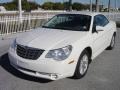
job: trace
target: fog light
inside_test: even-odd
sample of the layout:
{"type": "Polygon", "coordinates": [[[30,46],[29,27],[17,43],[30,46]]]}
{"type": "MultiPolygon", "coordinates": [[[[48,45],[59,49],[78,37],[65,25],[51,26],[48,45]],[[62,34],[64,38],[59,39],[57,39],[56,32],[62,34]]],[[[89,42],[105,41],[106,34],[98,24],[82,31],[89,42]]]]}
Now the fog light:
{"type": "Polygon", "coordinates": [[[56,79],[58,78],[58,75],[56,74],[51,74],[51,78],[56,79]]]}

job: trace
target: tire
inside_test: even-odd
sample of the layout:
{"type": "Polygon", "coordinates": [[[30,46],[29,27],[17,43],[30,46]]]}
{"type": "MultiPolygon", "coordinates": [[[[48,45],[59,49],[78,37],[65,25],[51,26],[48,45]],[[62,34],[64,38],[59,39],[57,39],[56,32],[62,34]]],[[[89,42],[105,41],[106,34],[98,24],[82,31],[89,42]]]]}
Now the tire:
{"type": "Polygon", "coordinates": [[[115,47],[115,35],[113,35],[111,41],[111,42],[108,48],[106,49],[111,50],[115,47]]]}
{"type": "Polygon", "coordinates": [[[79,58],[78,63],[77,63],[76,69],[73,77],[74,79],[79,79],[85,76],[88,70],[89,67],[90,56],[88,52],[85,50],[81,54],[79,58]],[[85,60],[85,58],[87,59],[85,60]],[[83,68],[85,68],[83,69],[83,68]],[[85,69],[85,70],[84,70],[85,69]]]}

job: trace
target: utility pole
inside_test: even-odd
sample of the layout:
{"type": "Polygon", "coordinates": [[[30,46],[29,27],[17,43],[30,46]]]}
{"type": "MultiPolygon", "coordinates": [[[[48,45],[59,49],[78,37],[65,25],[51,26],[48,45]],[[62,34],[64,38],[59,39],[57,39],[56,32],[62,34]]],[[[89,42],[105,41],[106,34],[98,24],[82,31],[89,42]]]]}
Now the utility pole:
{"type": "Polygon", "coordinates": [[[117,11],[117,0],[115,0],[115,11],[117,11]]]}
{"type": "Polygon", "coordinates": [[[19,17],[21,23],[22,21],[22,5],[21,0],[19,0],[18,4],[19,8],[19,17]]]}
{"type": "Polygon", "coordinates": [[[92,13],[92,0],[90,0],[90,10],[92,13]]]}
{"type": "Polygon", "coordinates": [[[96,0],[96,12],[99,12],[99,0],[96,0]]]}
{"type": "Polygon", "coordinates": [[[72,0],[69,0],[69,11],[72,11],[72,0]]]}
{"type": "Polygon", "coordinates": [[[63,0],[63,12],[65,9],[65,1],[63,0]]]}
{"type": "Polygon", "coordinates": [[[111,6],[111,0],[109,0],[108,5],[108,12],[110,12],[111,6]]]}

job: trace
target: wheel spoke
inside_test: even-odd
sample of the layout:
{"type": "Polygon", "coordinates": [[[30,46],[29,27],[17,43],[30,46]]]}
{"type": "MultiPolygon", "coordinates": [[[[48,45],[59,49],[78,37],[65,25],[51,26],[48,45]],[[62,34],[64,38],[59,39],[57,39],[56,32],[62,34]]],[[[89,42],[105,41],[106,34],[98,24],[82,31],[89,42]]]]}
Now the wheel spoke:
{"type": "Polygon", "coordinates": [[[111,42],[111,46],[114,47],[115,40],[114,35],[111,42]]]}
{"type": "Polygon", "coordinates": [[[82,74],[83,75],[86,71],[88,67],[88,56],[86,55],[84,55],[81,60],[80,67],[80,74],[82,74]]]}

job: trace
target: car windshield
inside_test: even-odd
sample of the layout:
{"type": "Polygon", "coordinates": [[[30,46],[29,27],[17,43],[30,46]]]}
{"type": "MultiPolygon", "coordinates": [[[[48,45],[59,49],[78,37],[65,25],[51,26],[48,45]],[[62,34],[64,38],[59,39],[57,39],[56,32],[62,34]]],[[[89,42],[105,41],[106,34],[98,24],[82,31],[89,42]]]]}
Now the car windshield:
{"type": "Polygon", "coordinates": [[[43,28],[48,28],[55,29],[64,30],[79,31],[89,31],[91,19],[91,16],[79,14],[60,14],[53,17],[53,18],[48,21],[44,26],[43,24],[43,28]]]}

